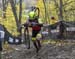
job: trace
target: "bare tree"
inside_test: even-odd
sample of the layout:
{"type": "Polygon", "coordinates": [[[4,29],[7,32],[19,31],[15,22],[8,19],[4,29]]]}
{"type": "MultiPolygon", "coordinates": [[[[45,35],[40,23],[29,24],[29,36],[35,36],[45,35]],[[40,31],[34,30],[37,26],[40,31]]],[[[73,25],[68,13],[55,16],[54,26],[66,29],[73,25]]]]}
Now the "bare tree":
{"type": "Polygon", "coordinates": [[[22,12],[22,0],[20,0],[19,3],[19,23],[21,24],[22,12]]]}
{"type": "Polygon", "coordinates": [[[74,5],[75,0],[70,0],[72,1],[68,0],[53,0],[55,4],[56,8],[54,8],[58,11],[56,11],[58,14],[59,21],[60,20],[69,19],[70,16],[69,15],[71,11],[75,10],[74,5]],[[69,9],[66,8],[69,7],[69,9]],[[59,3],[58,4],[58,2],[59,2],[59,3]],[[63,18],[64,18],[65,19],[63,19],[63,18]]]}
{"type": "Polygon", "coordinates": [[[7,1],[6,0],[2,0],[3,8],[3,18],[6,18],[6,10],[7,4],[6,6],[7,1]]]}
{"type": "Polygon", "coordinates": [[[14,0],[9,0],[12,8],[13,13],[15,18],[17,29],[19,32],[19,25],[20,27],[19,20],[17,14],[15,5],[14,0]]]}
{"type": "Polygon", "coordinates": [[[46,4],[46,0],[43,0],[44,7],[45,13],[45,21],[47,24],[47,13],[46,4]]]}
{"type": "Polygon", "coordinates": [[[59,12],[60,19],[58,20],[63,20],[63,1],[61,0],[60,1],[59,5],[60,3],[59,12]]]}
{"type": "MultiPolygon", "coordinates": [[[[22,12],[22,0],[19,0],[19,23],[21,24],[22,12]]],[[[21,39],[22,32],[21,31],[22,29],[20,27],[19,31],[20,33],[19,37],[20,36],[21,39]]]]}
{"type": "Polygon", "coordinates": [[[12,9],[15,19],[17,27],[17,31],[20,33],[19,36],[20,40],[21,38],[21,26],[20,28],[21,23],[22,13],[22,0],[19,0],[19,16],[18,16],[16,8],[16,5],[14,0],[9,0],[11,5],[12,9]]]}

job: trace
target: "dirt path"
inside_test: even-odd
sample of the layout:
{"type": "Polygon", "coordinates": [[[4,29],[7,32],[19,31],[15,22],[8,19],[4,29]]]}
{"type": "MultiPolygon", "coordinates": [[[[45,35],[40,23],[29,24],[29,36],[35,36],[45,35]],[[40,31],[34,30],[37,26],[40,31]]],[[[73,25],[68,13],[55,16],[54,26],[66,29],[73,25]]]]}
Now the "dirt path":
{"type": "MultiPolygon", "coordinates": [[[[3,54],[3,59],[71,59],[75,59],[75,44],[70,42],[69,42],[66,44],[61,45],[57,43],[58,44],[50,44],[52,43],[47,44],[43,44],[42,48],[41,49],[38,54],[39,55],[37,58],[36,54],[37,55],[35,51],[35,48],[33,47],[30,49],[29,50],[25,48],[26,47],[22,44],[23,45],[11,45],[11,46],[14,50],[12,52],[3,54]],[[7,58],[5,58],[5,57],[6,57],[7,58]],[[8,57],[9,57],[10,58],[8,58],[8,57]],[[41,58],[38,58],[39,57],[41,58]]],[[[74,41],[73,40],[73,42],[74,42],[74,41]]]]}

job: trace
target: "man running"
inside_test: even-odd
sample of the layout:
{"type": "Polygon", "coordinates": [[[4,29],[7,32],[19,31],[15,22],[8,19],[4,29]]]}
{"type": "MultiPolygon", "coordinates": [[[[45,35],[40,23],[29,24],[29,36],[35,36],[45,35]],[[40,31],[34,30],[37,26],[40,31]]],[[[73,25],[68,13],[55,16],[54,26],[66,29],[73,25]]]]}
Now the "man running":
{"type": "Polygon", "coordinates": [[[35,7],[32,7],[31,12],[30,10],[28,17],[29,15],[29,20],[28,18],[27,23],[31,25],[32,29],[32,40],[34,45],[36,49],[36,52],[38,52],[41,47],[40,40],[37,40],[36,37],[39,32],[40,32],[42,24],[41,26],[39,23],[39,15],[36,15],[36,13],[37,9],[39,14],[39,8],[35,7]]]}

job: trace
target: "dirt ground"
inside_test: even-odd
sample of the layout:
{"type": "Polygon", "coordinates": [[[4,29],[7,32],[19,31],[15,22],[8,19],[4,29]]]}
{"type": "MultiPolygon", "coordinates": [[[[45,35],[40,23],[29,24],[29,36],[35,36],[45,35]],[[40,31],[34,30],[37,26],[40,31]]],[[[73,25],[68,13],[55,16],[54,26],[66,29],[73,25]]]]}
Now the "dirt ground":
{"type": "Polygon", "coordinates": [[[61,44],[60,42],[55,43],[53,42],[54,43],[50,42],[46,44],[47,43],[42,44],[42,47],[38,54],[37,54],[35,49],[33,45],[32,45],[30,49],[26,49],[25,45],[24,44],[18,45],[8,45],[12,48],[7,50],[8,51],[3,51],[2,58],[3,59],[75,59],[75,41],[66,41],[61,44]]]}

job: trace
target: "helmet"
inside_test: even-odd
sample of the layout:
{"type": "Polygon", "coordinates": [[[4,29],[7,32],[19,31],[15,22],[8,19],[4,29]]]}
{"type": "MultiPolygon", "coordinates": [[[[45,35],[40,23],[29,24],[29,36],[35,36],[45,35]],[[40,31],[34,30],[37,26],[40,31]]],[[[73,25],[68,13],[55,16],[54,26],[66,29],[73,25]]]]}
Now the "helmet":
{"type": "Polygon", "coordinates": [[[34,6],[33,7],[32,5],[31,10],[29,13],[29,17],[30,19],[34,19],[39,17],[39,8],[34,6]],[[38,12],[38,13],[37,14],[37,12],[38,12]]]}
{"type": "Polygon", "coordinates": [[[30,19],[34,19],[36,15],[36,14],[34,11],[30,11],[29,13],[29,17],[30,19]]]}

